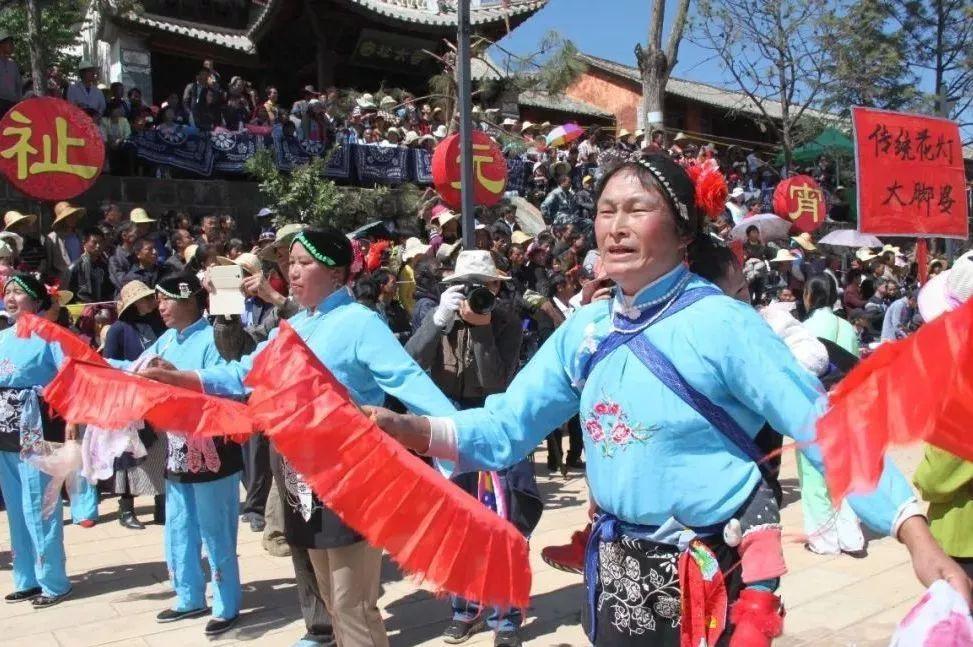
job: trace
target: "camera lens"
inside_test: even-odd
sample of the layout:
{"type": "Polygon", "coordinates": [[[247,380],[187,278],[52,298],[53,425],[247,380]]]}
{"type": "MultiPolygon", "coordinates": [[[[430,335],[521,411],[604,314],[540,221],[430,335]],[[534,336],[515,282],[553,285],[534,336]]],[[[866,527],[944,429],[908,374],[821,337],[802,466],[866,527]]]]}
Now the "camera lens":
{"type": "Polygon", "coordinates": [[[470,286],[467,291],[467,299],[470,309],[474,312],[481,315],[489,313],[494,309],[496,302],[496,297],[487,287],[476,285],[478,286],[470,286]]]}

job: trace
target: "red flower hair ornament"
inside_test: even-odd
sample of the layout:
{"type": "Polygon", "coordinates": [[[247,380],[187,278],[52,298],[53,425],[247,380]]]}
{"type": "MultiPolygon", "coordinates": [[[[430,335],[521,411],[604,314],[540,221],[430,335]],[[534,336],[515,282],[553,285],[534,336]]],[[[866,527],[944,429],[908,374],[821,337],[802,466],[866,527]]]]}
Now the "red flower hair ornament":
{"type": "Polygon", "coordinates": [[[725,205],[729,192],[725,177],[720,171],[718,163],[713,159],[709,159],[700,164],[695,164],[687,167],[686,171],[695,188],[695,200],[696,208],[712,221],[726,209],[725,205]]]}

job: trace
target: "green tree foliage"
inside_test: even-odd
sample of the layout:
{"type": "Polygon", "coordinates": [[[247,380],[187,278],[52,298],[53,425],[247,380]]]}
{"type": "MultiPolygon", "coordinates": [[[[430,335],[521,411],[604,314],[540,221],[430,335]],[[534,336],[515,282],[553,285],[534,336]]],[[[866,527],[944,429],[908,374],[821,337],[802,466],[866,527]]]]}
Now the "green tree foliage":
{"type": "Polygon", "coordinates": [[[825,88],[825,108],[847,117],[853,105],[895,110],[906,108],[916,101],[918,94],[915,88],[916,76],[909,66],[905,34],[900,30],[890,28],[895,22],[895,12],[888,0],[859,0],[852,3],[842,15],[829,17],[826,23],[829,28],[824,31],[825,52],[829,54],[831,82],[825,88]]]}
{"type": "MultiPolygon", "coordinates": [[[[39,42],[42,59],[41,68],[52,65],[58,65],[63,72],[70,74],[76,71],[79,57],[71,53],[71,48],[80,44],[80,27],[84,22],[84,3],[74,0],[50,0],[46,2],[38,2],[40,22],[39,42]]],[[[30,69],[30,48],[27,36],[28,31],[26,3],[22,1],[7,2],[0,10],[0,29],[13,35],[15,39],[15,49],[14,58],[24,70],[30,69]]]]}
{"type": "Polygon", "coordinates": [[[262,149],[246,163],[246,171],[258,181],[260,191],[277,213],[274,219],[275,227],[290,223],[302,223],[314,226],[329,226],[348,231],[368,222],[379,219],[385,220],[415,217],[422,197],[421,189],[411,184],[404,184],[394,188],[382,187],[372,188],[342,187],[323,177],[326,159],[316,158],[308,164],[299,166],[289,173],[282,172],[277,168],[272,152],[262,149]]]}

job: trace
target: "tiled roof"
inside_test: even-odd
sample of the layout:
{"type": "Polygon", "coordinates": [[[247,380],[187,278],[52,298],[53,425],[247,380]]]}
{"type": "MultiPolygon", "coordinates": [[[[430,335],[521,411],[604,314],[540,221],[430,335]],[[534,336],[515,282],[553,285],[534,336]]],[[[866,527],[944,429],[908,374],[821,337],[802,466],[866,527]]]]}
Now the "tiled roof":
{"type": "Polygon", "coordinates": [[[544,92],[536,91],[526,91],[518,94],[518,103],[521,105],[547,109],[611,119],[612,114],[588,103],[565,96],[554,97],[544,92]]]}
{"type": "MultiPolygon", "coordinates": [[[[347,0],[353,3],[385,16],[408,22],[436,26],[446,26],[455,25],[457,21],[455,2],[443,2],[438,0],[347,0]]],[[[548,0],[509,0],[507,9],[499,0],[492,0],[487,6],[473,7],[470,15],[472,25],[488,24],[504,20],[505,17],[513,17],[538,11],[546,4],[548,0]]]]}
{"type": "Polygon", "coordinates": [[[250,54],[256,53],[256,48],[252,40],[247,36],[245,32],[233,30],[221,30],[215,27],[147,13],[125,15],[122,19],[136,24],[156,29],[160,31],[181,35],[190,38],[250,54]]]}
{"type": "MultiPolygon", "coordinates": [[[[666,92],[680,97],[733,111],[737,111],[756,116],[763,116],[756,103],[744,93],[726,89],[704,83],[674,77],[670,77],[666,86],[666,92]]],[[[636,82],[641,82],[641,76],[638,68],[584,54],[578,57],[590,66],[636,82]]],[[[782,117],[779,103],[775,101],[768,101],[764,106],[770,116],[778,119],[782,117]]],[[[806,115],[833,120],[833,115],[808,108],[806,115]]]]}

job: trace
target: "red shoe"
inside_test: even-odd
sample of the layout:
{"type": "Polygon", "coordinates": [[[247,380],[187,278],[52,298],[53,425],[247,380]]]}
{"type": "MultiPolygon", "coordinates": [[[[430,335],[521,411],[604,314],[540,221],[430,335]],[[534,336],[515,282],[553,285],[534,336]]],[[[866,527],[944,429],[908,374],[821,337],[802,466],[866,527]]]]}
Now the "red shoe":
{"type": "Polygon", "coordinates": [[[584,530],[573,533],[569,544],[560,546],[549,546],[542,549],[541,556],[544,562],[556,569],[570,573],[583,574],[584,568],[586,547],[591,529],[590,522],[584,530]]]}
{"type": "Polygon", "coordinates": [[[86,529],[92,528],[96,525],[95,521],[89,519],[85,519],[77,523],[79,526],[86,529]]]}
{"type": "Polygon", "coordinates": [[[774,639],[783,633],[783,620],[785,613],[781,599],[769,591],[745,589],[740,594],[739,599],[731,606],[730,620],[735,626],[730,642],[730,647],[771,647],[774,639]]]}

